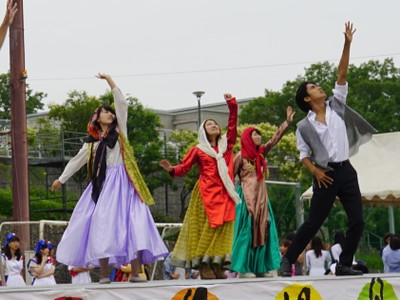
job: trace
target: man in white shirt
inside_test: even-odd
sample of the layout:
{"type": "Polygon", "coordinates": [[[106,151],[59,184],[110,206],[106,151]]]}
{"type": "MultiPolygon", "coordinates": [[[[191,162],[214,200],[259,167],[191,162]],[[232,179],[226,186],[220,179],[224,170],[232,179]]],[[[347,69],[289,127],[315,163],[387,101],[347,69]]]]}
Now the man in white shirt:
{"type": "MultiPolygon", "coordinates": [[[[348,22],[345,27],[345,41],[342,55],[338,68],[338,78],[333,91],[333,96],[328,99],[323,89],[314,82],[303,82],[299,87],[296,94],[296,102],[303,111],[307,113],[306,117],[297,124],[296,138],[301,160],[306,168],[313,174],[313,197],[311,201],[309,217],[298,230],[285,256],[282,260],[279,272],[281,276],[291,276],[291,266],[322,225],[331,210],[336,197],[340,198],[348,219],[349,228],[346,234],[346,239],[343,250],[340,256],[340,260],[336,267],[336,275],[362,275],[363,272],[351,269],[354,254],[363,231],[364,222],[363,221],[361,196],[356,172],[349,161],[349,157],[353,150],[357,151],[360,141],[358,137],[352,136],[347,125],[348,118],[354,118],[355,126],[361,125],[365,131],[366,136],[370,137],[374,130],[368,123],[346,106],[346,99],[348,90],[347,79],[347,72],[349,63],[350,47],[355,30],[352,23],[348,22]]],[[[352,132],[360,132],[358,129],[352,132]]]]}

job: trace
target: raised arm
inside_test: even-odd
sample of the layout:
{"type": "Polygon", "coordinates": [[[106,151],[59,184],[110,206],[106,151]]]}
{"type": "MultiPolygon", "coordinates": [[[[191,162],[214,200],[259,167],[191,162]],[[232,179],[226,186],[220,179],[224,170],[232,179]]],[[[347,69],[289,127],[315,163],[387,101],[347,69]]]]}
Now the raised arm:
{"type": "Polygon", "coordinates": [[[89,149],[88,143],[84,143],[84,144],[76,156],[73,157],[68,163],[63,172],[61,176],[53,182],[50,189],[51,191],[55,191],[59,190],[64,183],[87,163],[87,156],[89,149]]]}
{"type": "Polygon", "coordinates": [[[109,85],[111,90],[115,88],[116,87],[117,87],[111,76],[107,74],[101,73],[99,73],[95,76],[100,79],[105,79],[109,85]]]}
{"type": "Polygon", "coordinates": [[[47,262],[48,256],[45,254],[43,254],[41,263],[39,266],[35,260],[31,259],[30,264],[30,271],[34,273],[36,278],[37,276],[39,279],[44,270],[45,266],[47,262]]]}
{"type": "Polygon", "coordinates": [[[340,85],[345,85],[347,80],[347,74],[349,62],[350,52],[350,47],[353,37],[353,35],[356,31],[356,29],[353,29],[353,24],[349,22],[348,21],[345,25],[345,30],[344,34],[345,38],[345,41],[341,58],[338,67],[338,76],[337,83],[340,85]]]}
{"type": "Polygon", "coordinates": [[[110,75],[102,73],[98,73],[96,76],[97,78],[106,80],[112,92],[115,106],[116,115],[118,122],[119,127],[121,132],[126,136],[127,136],[127,127],[128,107],[128,103],[125,98],[121,91],[117,86],[110,75]]]}
{"type": "Polygon", "coordinates": [[[86,267],[71,267],[71,270],[78,273],[89,271],[93,270],[94,268],[93,266],[90,266],[86,267]]]}
{"type": "Polygon", "coordinates": [[[48,277],[52,275],[54,275],[55,271],[55,267],[53,264],[50,269],[50,270],[47,271],[36,276],[38,278],[43,278],[48,277]]]}
{"type": "Polygon", "coordinates": [[[234,96],[233,98],[231,94],[224,94],[224,97],[228,105],[229,110],[228,129],[227,134],[228,146],[228,150],[234,149],[233,148],[236,142],[237,136],[237,122],[238,108],[236,99],[234,96]]]}
{"type": "Polygon", "coordinates": [[[160,161],[160,166],[172,176],[177,176],[177,177],[185,175],[197,161],[197,147],[192,147],[185,156],[180,164],[173,166],[170,163],[170,162],[164,159],[160,161]]]}
{"type": "Polygon", "coordinates": [[[13,0],[8,0],[7,2],[6,13],[5,13],[3,21],[0,27],[0,48],[1,48],[3,44],[9,27],[13,22],[15,16],[18,10],[17,7],[17,3],[12,4],[13,0]]]}
{"type": "Polygon", "coordinates": [[[268,156],[267,155],[272,148],[279,142],[293,120],[295,113],[292,108],[291,106],[288,106],[286,110],[286,120],[281,124],[279,128],[274,135],[264,146],[264,156],[268,156]]]}

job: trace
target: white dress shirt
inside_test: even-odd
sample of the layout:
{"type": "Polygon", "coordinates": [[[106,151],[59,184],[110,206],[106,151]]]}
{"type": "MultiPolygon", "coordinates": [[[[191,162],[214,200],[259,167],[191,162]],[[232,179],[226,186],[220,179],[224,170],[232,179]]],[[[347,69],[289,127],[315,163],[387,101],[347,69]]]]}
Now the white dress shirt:
{"type": "MultiPolygon", "coordinates": [[[[326,102],[326,113],[325,117],[326,121],[326,125],[317,121],[316,119],[316,113],[311,110],[308,113],[307,118],[315,129],[323,145],[327,150],[329,157],[329,162],[340,162],[349,159],[349,145],[345,123],[343,119],[329,106],[329,101],[339,101],[345,104],[348,91],[348,84],[340,85],[336,83],[333,91],[334,97],[330,100],[326,102]]],[[[308,144],[305,142],[298,129],[296,130],[297,146],[300,152],[300,160],[311,155],[311,150],[308,144]]]]}

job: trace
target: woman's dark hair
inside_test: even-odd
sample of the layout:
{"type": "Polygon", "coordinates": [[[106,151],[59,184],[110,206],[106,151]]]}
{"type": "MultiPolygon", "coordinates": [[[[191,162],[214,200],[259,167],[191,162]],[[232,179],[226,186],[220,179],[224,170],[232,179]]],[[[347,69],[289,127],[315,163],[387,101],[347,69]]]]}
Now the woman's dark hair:
{"type": "Polygon", "coordinates": [[[311,242],[311,249],[313,249],[317,258],[321,256],[322,256],[322,252],[323,246],[321,238],[318,236],[314,236],[311,242]]]}
{"type": "Polygon", "coordinates": [[[311,110],[311,106],[306,102],[304,100],[305,97],[309,96],[307,90],[307,85],[310,84],[316,84],[315,82],[311,81],[303,81],[299,86],[296,93],[295,99],[297,104],[301,110],[307,113],[308,113],[309,110],[311,110]]]}
{"type": "MultiPolygon", "coordinates": [[[[9,243],[15,241],[16,241],[20,242],[20,238],[16,236],[13,236],[8,242],[8,243],[4,248],[4,253],[8,259],[12,259],[11,248],[10,250],[9,243]]],[[[20,248],[18,248],[15,252],[16,259],[19,260],[20,260],[21,256],[22,256],[20,248]]]]}
{"type": "Polygon", "coordinates": [[[388,233],[385,233],[383,238],[384,244],[384,245],[388,245],[390,240],[390,239],[394,234],[390,232],[386,232],[388,233]]]}
{"type": "Polygon", "coordinates": [[[39,252],[37,252],[36,251],[35,256],[37,259],[37,264],[41,264],[42,260],[42,255],[40,251],[40,250],[45,249],[49,248],[48,247],[48,246],[47,242],[44,242],[41,246],[39,252]]]}
{"type": "Polygon", "coordinates": [[[293,242],[294,238],[296,234],[296,232],[294,231],[293,232],[289,232],[286,236],[286,239],[292,242],[293,242]]]}
{"type": "Polygon", "coordinates": [[[206,134],[207,139],[210,143],[211,142],[210,139],[210,138],[205,127],[205,126],[208,121],[212,121],[219,126],[220,132],[216,139],[217,143],[218,141],[221,136],[221,128],[219,124],[213,119],[206,119],[203,124],[203,128],[206,134]]]}
{"type": "MultiPolygon", "coordinates": [[[[99,120],[100,114],[103,108],[105,111],[110,112],[116,116],[116,112],[115,111],[111,106],[105,105],[103,105],[99,107],[96,109],[97,116],[98,114],[98,119],[96,120],[99,120]]],[[[113,121],[110,126],[115,127],[118,123],[117,118],[115,117],[113,121]]],[[[97,122],[93,125],[97,128],[95,129],[101,130],[101,128],[98,122],[97,122]]]]}
{"type": "Polygon", "coordinates": [[[400,249],[400,236],[396,234],[391,236],[389,244],[391,249],[393,250],[397,250],[400,249]]]}
{"type": "Polygon", "coordinates": [[[344,246],[345,239],[345,235],[344,231],[340,231],[342,230],[338,231],[337,231],[334,236],[334,240],[333,245],[337,244],[341,244],[340,245],[343,250],[344,246]]]}
{"type": "MultiPolygon", "coordinates": [[[[259,135],[262,136],[261,131],[259,129],[255,128],[251,133],[252,135],[254,131],[255,132],[259,135]]],[[[255,145],[256,149],[258,150],[260,146],[261,145],[255,145]]]]}
{"type": "Polygon", "coordinates": [[[291,241],[287,239],[286,239],[282,241],[281,241],[280,245],[286,247],[287,248],[291,245],[291,241]]]}

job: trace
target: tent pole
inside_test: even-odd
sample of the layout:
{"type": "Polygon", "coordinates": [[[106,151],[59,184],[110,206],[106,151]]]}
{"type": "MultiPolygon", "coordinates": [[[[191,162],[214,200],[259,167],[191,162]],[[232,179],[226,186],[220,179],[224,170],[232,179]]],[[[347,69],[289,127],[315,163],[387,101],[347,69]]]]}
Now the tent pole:
{"type": "Polygon", "coordinates": [[[300,184],[299,182],[296,182],[295,189],[295,196],[296,218],[296,228],[298,229],[304,222],[304,211],[303,200],[301,199],[300,184]]]}
{"type": "Polygon", "coordinates": [[[388,214],[389,228],[389,232],[394,233],[395,233],[394,216],[393,206],[391,205],[389,205],[388,208],[388,214]]]}

